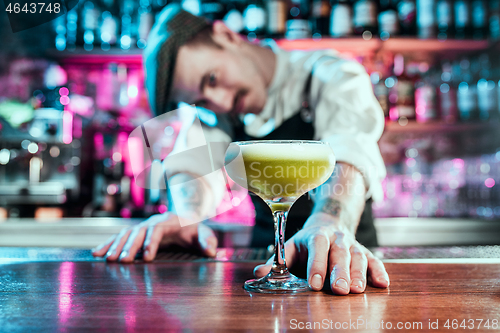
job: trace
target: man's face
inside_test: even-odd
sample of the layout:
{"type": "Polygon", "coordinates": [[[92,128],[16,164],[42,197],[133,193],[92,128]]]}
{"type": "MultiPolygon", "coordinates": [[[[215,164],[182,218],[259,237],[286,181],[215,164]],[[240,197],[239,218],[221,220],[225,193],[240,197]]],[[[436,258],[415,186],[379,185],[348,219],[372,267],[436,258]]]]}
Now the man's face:
{"type": "Polygon", "coordinates": [[[267,96],[266,86],[264,77],[247,47],[238,35],[234,34],[221,23],[217,21],[214,25],[213,39],[221,48],[205,43],[181,46],[177,56],[173,82],[172,97],[177,102],[184,102],[204,107],[218,113],[260,113],[265,104],[267,96]]]}

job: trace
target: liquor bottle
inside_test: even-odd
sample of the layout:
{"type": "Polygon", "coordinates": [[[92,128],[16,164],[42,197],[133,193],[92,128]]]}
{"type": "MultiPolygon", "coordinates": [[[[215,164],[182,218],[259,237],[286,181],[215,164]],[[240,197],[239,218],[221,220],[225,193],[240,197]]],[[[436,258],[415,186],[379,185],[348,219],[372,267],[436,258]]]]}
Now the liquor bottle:
{"type": "Polygon", "coordinates": [[[201,4],[201,15],[205,17],[211,21],[220,20],[224,19],[224,8],[223,4],[218,1],[210,0],[204,0],[201,4]]]}
{"type": "Polygon", "coordinates": [[[194,15],[200,15],[201,13],[201,0],[182,0],[181,2],[181,6],[184,10],[189,12],[194,15]]]}
{"type": "Polygon", "coordinates": [[[146,45],[147,38],[152,27],[154,19],[152,12],[151,6],[149,0],[141,0],[139,8],[137,12],[137,47],[141,49],[145,49],[146,45]]]}
{"type": "Polygon", "coordinates": [[[470,63],[469,59],[464,59],[459,62],[458,69],[460,73],[460,83],[458,84],[457,97],[457,105],[461,121],[469,121],[475,119],[476,112],[477,108],[477,93],[476,84],[474,84],[473,79],[470,63]]]}
{"type": "Polygon", "coordinates": [[[435,1],[433,0],[417,0],[417,18],[418,38],[425,39],[433,38],[436,36],[435,1]]]}
{"type": "Polygon", "coordinates": [[[244,27],[244,21],[242,11],[237,4],[239,3],[229,2],[228,2],[226,6],[226,13],[223,19],[224,22],[228,28],[237,33],[239,33],[243,31],[244,27]]]}
{"type": "Polygon", "coordinates": [[[88,0],[83,4],[82,17],[83,40],[84,44],[84,49],[87,51],[91,51],[93,48],[95,40],[95,34],[97,27],[98,18],[100,14],[98,10],[92,1],[88,0]]]}
{"type": "Polygon", "coordinates": [[[135,6],[135,2],[131,0],[124,0],[121,4],[120,8],[121,20],[120,49],[127,50],[131,48],[131,46],[135,44],[135,40],[133,39],[133,35],[136,31],[133,24],[132,20],[132,16],[134,12],[135,6]]]}
{"type": "Polygon", "coordinates": [[[352,35],[353,31],[352,22],[352,9],[350,3],[346,0],[333,0],[332,3],[332,7],[330,19],[330,35],[336,37],[346,37],[352,35]]]}
{"type": "Polygon", "coordinates": [[[472,36],[475,39],[485,39],[488,34],[488,24],[487,9],[487,5],[486,1],[482,0],[473,0],[471,4],[471,13],[472,13],[471,17],[472,29],[473,29],[472,36]]]}
{"type": "Polygon", "coordinates": [[[252,40],[261,35],[264,34],[266,27],[267,15],[263,3],[259,0],[250,0],[248,4],[243,13],[244,27],[244,31],[249,39],[252,40]]]}
{"type": "Polygon", "coordinates": [[[359,0],[354,3],[353,10],[353,19],[354,33],[357,35],[362,35],[364,38],[369,39],[374,35],[378,34],[377,23],[377,6],[374,0],[359,0]]]}
{"type": "Polygon", "coordinates": [[[470,38],[471,34],[471,27],[470,8],[470,4],[468,0],[456,0],[454,4],[455,31],[455,39],[461,39],[470,38]]]}
{"type": "Polygon", "coordinates": [[[400,24],[401,30],[401,34],[407,36],[416,36],[416,8],[415,1],[411,0],[401,0],[398,4],[398,16],[400,24]]]}
{"type": "Polygon", "coordinates": [[[453,36],[453,9],[451,0],[438,0],[436,6],[436,17],[438,33],[438,39],[445,40],[453,36]]]}
{"type": "Polygon", "coordinates": [[[478,102],[479,118],[482,120],[488,120],[494,113],[497,109],[497,103],[498,103],[496,91],[496,82],[492,81],[492,76],[493,78],[491,64],[488,54],[482,54],[479,58],[479,62],[480,70],[478,74],[477,81],[477,98],[478,102]]]}
{"type": "Polygon", "coordinates": [[[380,12],[378,17],[379,27],[379,35],[382,40],[386,40],[390,37],[398,36],[399,32],[399,24],[398,17],[397,8],[394,0],[381,0],[380,3],[380,12]]]}
{"type": "Polygon", "coordinates": [[[66,17],[65,15],[61,15],[56,18],[53,22],[54,30],[56,34],[55,41],[55,45],[57,50],[62,51],[66,49],[67,42],[66,35],[66,17]]]}
{"type": "Polygon", "coordinates": [[[496,40],[500,39],[500,0],[490,0],[489,3],[489,9],[490,13],[489,20],[489,35],[491,39],[496,40]]]}
{"type": "Polygon", "coordinates": [[[383,75],[382,71],[376,71],[372,73],[371,72],[370,77],[374,92],[374,94],[378,101],[383,111],[385,119],[389,119],[389,90],[385,82],[385,75],[383,75]]]}
{"type": "Polygon", "coordinates": [[[389,101],[391,102],[390,115],[390,119],[394,121],[403,120],[403,121],[415,119],[416,115],[415,111],[414,90],[414,79],[411,77],[408,69],[405,65],[405,61],[403,55],[399,54],[394,57],[394,67],[393,72],[395,76],[394,84],[389,93],[389,101]]]}
{"type": "Polygon", "coordinates": [[[267,32],[270,36],[275,37],[281,36],[285,33],[286,27],[287,9],[287,5],[285,0],[268,0],[266,4],[267,14],[267,32]]]}
{"type": "Polygon", "coordinates": [[[313,38],[320,38],[323,36],[328,36],[329,32],[330,16],[331,9],[328,0],[312,0],[311,7],[310,19],[312,27],[312,34],[313,38]]]}
{"type": "Polygon", "coordinates": [[[296,0],[292,0],[287,19],[285,37],[288,39],[300,39],[307,38],[311,37],[311,28],[310,23],[308,20],[308,8],[307,1],[296,0]]]}
{"type": "Polygon", "coordinates": [[[420,73],[420,78],[416,80],[415,89],[415,104],[416,118],[417,122],[428,122],[436,120],[438,116],[437,94],[436,87],[437,80],[436,75],[437,72],[429,69],[429,65],[423,62],[419,65],[420,73]]]}
{"type": "Polygon", "coordinates": [[[101,13],[101,19],[99,29],[99,34],[101,42],[101,48],[105,51],[109,50],[111,46],[115,45],[117,41],[118,27],[118,23],[117,18],[113,16],[111,12],[106,10],[101,13]]]}
{"type": "Polygon", "coordinates": [[[457,99],[457,88],[454,84],[452,69],[452,65],[448,62],[444,62],[442,66],[441,81],[438,91],[440,110],[440,115],[442,120],[447,123],[453,123],[458,120],[457,99]]]}
{"type": "Polygon", "coordinates": [[[75,50],[76,48],[77,37],[78,15],[77,6],[76,6],[67,13],[66,26],[67,36],[66,34],[67,50],[71,52],[75,50]]]}

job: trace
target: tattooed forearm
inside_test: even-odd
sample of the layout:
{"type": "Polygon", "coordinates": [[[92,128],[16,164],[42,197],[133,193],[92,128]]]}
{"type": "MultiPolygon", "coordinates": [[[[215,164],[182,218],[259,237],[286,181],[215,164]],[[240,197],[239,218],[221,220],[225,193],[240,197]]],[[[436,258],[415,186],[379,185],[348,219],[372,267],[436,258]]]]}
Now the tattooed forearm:
{"type": "Polygon", "coordinates": [[[329,214],[332,216],[336,217],[340,217],[341,213],[344,209],[343,204],[342,202],[334,198],[327,197],[322,199],[321,202],[317,202],[314,207],[313,212],[313,213],[317,213],[320,212],[329,214]]]}
{"type": "Polygon", "coordinates": [[[336,222],[345,226],[351,230],[355,231],[364,208],[366,191],[363,178],[360,172],[350,165],[343,163],[339,163],[336,167],[336,169],[331,178],[315,191],[313,197],[315,204],[312,213],[328,214],[329,218],[333,217],[336,222]]]}
{"type": "Polygon", "coordinates": [[[181,173],[173,176],[169,179],[169,210],[180,216],[196,219],[202,219],[207,215],[211,205],[210,195],[207,195],[208,187],[200,178],[196,178],[188,174],[181,173]]]}

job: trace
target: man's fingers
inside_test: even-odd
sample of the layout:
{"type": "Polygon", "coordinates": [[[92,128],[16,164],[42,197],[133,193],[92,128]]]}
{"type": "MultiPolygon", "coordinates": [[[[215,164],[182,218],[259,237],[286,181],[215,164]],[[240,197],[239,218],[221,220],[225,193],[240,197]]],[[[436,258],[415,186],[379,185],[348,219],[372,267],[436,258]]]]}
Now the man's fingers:
{"type": "Polygon", "coordinates": [[[146,232],[146,228],[140,225],[138,225],[132,229],[132,231],[129,236],[127,241],[124,246],[119,257],[119,261],[124,263],[128,263],[133,262],[134,258],[138,251],[141,247],[144,241],[146,232]]]}
{"type": "Polygon", "coordinates": [[[96,257],[103,257],[107,252],[110,247],[117,236],[118,235],[113,235],[110,237],[104,242],[95,248],[91,250],[93,256],[96,257]]]}
{"type": "Polygon", "coordinates": [[[313,290],[322,290],[327,271],[328,259],[328,254],[330,247],[330,241],[326,230],[320,230],[311,237],[310,237],[307,245],[308,251],[307,274],[309,284],[313,290]]]}
{"type": "Polygon", "coordinates": [[[271,270],[274,259],[274,256],[275,255],[271,256],[265,264],[263,264],[259,265],[254,268],[254,275],[256,278],[260,278],[268,274],[270,271],[271,270]]]}
{"type": "Polygon", "coordinates": [[[347,295],[350,290],[350,270],[351,256],[345,240],[345,235],[341,232],[335,232],[335,241],[331,245],[329,257],[330,281],[330,285],[333,292],[340,295],[347,295]]]}
{"type": "Polygon", "coordinates": [[[371,279],[371,283],[374,287],[385,288],[389,286],[390,282],[388,274],[382,261],[376,257],[368,250],[364,251],[368,261],[368,274],[371,279]]]}
{"type": "Polygon", "coordinates": [[[147,227],[145,240],[143,246],[143,260],[147,262],[153,261],[156,255],[158,248],[163,236],[163,228],[157,224],[153,224],[147,227]]]}
{"type": "Polygon", "coordinates": [[[353,245],[350,250],[351,259],[350,276],[351,280],[350,287],[350,293],[361,293],[365,291],[366,285],[367,262],[367,258],[360,247],[356,245],[353,245]]]}
{"type": "Polygon", "coordinates": [[[205,225],[199,222],[198,227],[198,240],[200,247],[204,254],[210,257],[216,257],[217,242],[218,244],[217,238],[214,233],[212,229],[205,225]]]}
{"type": "Polygon", "coordinates": [[[128,229],[123,229],[116,237],[114,241],[110,247],[109,248],[106,254],[106,260],[110,261],[114,261],[117,260],[122,248],[123,247],[131,232],[131,229],[127,228],[128,229]]]}

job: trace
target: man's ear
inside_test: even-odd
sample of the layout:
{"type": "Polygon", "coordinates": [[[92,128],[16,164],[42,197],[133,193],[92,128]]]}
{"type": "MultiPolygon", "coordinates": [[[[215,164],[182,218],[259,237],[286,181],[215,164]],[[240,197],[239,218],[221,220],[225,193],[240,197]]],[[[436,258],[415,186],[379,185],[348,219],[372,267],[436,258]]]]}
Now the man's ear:
{"type": "Polygon", "coordinates": [[[218,20],[213,22],[212,30],[213,34],[212,36],[215,42],[223,46],[227,44],[240,45],[243,41],[239,34],[233,31],[227,27],[223,21],[218,20]]]}

